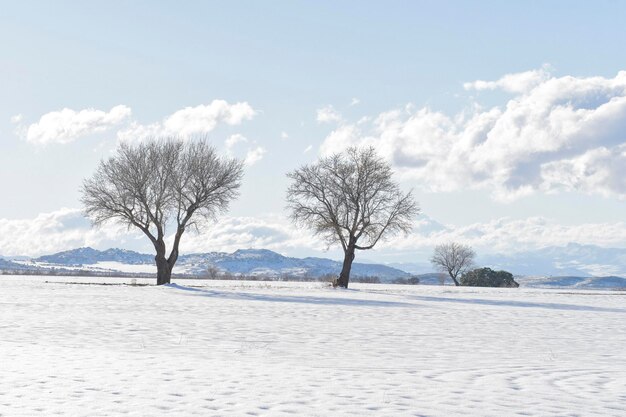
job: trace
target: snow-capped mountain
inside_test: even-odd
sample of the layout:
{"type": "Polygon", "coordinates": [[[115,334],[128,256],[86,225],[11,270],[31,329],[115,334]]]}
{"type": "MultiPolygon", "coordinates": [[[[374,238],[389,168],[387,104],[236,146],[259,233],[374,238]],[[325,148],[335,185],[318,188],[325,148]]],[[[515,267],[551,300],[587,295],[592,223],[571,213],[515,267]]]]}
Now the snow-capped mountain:
{"type": "MultiPolygon", "coordinates": [[[[297,258],[287,257],[266,249],[244,249],[231,253],[217,252],[183,255],[179,257],[174,272],[207,277],[211,273],[227,273],[237,275],[245,275],[279,277],[283,275],[314,278],[329,274],[337,275],[341,268],[341,262],[323,258],[297,258]]],[[[154,256],[126,250],[112,249],[101,251],[91,248],[80,248],[37,258],[26,264],[42,267],[80,267],[92,270],[107,270],[123,272],[155,272],[154,256]]],[[[352,276],[357,277],[377,277],[382,281],[390,281],[397,278],[407,278],[411,275],[404,271],[386,265],[354,263],[352,267],[352,276]]]]}
{"type": "Polygon", "coordinates": [[[0,271],[20,271],[26,269],[27,269],[27,267],[19,263],[14,262],[0,257],[0,271]]]}
{"type": "Polygon", "coordinates": [[[541,276],[539,277],[528,276],[515,278],[522,287],[549,288],[564,288],[587,289],[626,289],[626,278],[615,276],[582,277],[578,276],[541,276]]]}
{"type": "Polygon", "coordinates": [[[100,262],[117,262],[132,265],[148,264],[154,262],[154,255],[149,255],[127,250],[114,248],[101,251],[88,247],[59,252],[51,255],[46,255],[35,259],[35,261],[45,263],[69,266],[90,265],[100,262]]]}

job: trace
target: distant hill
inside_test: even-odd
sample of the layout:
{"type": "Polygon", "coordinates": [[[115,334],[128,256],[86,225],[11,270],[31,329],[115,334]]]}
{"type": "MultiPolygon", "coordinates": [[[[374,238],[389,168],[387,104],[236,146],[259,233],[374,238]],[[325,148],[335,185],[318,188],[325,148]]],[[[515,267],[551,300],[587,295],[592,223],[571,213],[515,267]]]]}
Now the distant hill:
{"type": "Polygon", "coordinates": [[[626,289],[626,278],[615,276],[586,277],[574,276],[561,276],[539,277],[515,277],[522,287],[547,288],[565,288],[588,289],[626,289]]]}
{"type": "Polygon", "coordinates": [[[19,263],[4,259],[5,258],[0,257],[0,271],[19,271],[28,269],[27,267],[19,263]]]}
{"type": "Polygon", "coordinates": [[[88,247],[80,248],[56,253],[51,255],[47,255],[34,259],[37,262],[41,262],[69,266],[74,266],[95,264],[99,262],[117,262],[132,265],[146,264],[154,262],[154,256],[140,253],[128,250],[119,249],[115,248],[101,251],[88,247]]]}
{"type": "MultiPolygon", "coordinates": [[[[180,256],[173,272],[202,276],[206,276],[210,266],[222,272],[245,275],[278,277],[284,275],[315,278],[328,274],[337,275],[341,269],[341,262],[323,258],[297,258],[287,257],[266,249],[247,249],[234,251],[233,253],[215,252],[184,255],[180,256]]],[[[149,267],[154,265],[154,256],[121,249],[110,249],[102,251],[91,248],[80,248],[50,255],[42,256],[33,260],[39,266],[48,266],[98,268],[103,268],[128,272],[133,269],[124,268],[129,265],[133,266],[144,265],[149,267]]],[[[381,281],[390,281],[397,278],[407,278],[411,275],[402,270],[385,265],[354,263],[352,267],[352,276],[357,277],[379,277],[381,281]]]]}

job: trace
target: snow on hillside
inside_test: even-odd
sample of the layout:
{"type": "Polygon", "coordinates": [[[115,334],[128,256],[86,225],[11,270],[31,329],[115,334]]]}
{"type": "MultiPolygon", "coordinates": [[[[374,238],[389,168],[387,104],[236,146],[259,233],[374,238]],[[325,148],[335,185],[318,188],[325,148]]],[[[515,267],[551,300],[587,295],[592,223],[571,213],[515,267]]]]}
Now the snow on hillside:
{"type": "MultiPolygon", "coordinates": [[[[258,275],[277,277],[283,275],[288,275],[318,277],[328,274],[337,275],[341,268],[341,262],[322,258],[306,258],[302,259],[283,256],[273,251],[262,249],[244,249],[230,253],[215,252],[200,254],[181,255],[174,269],[174,273],[183,273],[201,276],[206,276],[208,268],[212,266],[219,270],[233,274],[258,275]]],[[[154,256],[120,249],[109,249],[105,251],[100,251],[90,248],[81,248],[36,258],[31,264],[46,267],[62,267],[66,268],[83,267],[88,270],[100,270],[104,269],[122,272],[155,272],[154,256]]],[[[399,269],[383,265],[355,263],[352,268],[352,276],[357,277],[378,277],[383,281],[398,278],[406,278],[411,275],[399,269]]]]}
{"type": "MultiPolygon", "coordinates": [[[[626,364],[623,352],[626,341],[626,292],[566,291],[543,289],[489,289],[355,284],[352,290],[332,290],[319,283],[239,282],[180,280],[169,287],[67,284],[88,279],[52,277],[1,277],[3,290],[0,311],[2,374],[0,381],[0,415],[15,416],[279,416],[626,416],[626,364]]],[[[122,283],[130,280],[107,278],[97,282],[122,283]]]]}
{"type": "Polygon", "coordinates": [[[38,257],[35,261],[44,263],[64,265],[68,266],[75,265],[92,265],[101,262],[116,262],[133,265],[154,263],[154,255],[149,255],[127,250],[114,248],[101,251],[89,247],[85,247],[61,252],[49,255],[38,257]]]}
{"type": "Polygon", "coordinates": [[[93,267],[100,269],[117,271],[131,273],[155,273],[156,275],[157,269],[155,263],[149,264],[127,264],[119,262],[113,261],[100,261],[93,265],[93,267]]]}
{"type": "Polygon", "coordinates": [[[19,263],[12,261],[4,259],[0,257],[0,270],[20,270],[25,268],[24,266],[19,263]]]}
{"type": "MultiPolygon", "coordinates": [[[[206,277],[210,268],[235,275],[258,276],[277,278],[282,276],[315,278],[326,275],[336,276],[341,269],[341,263],[330,259],[309,257],[303,259],[287,257],[272,251],[263,249],[245,249],[230,253],[216,252],[181,255],[174,269],[174,273],[206,277]]],[[[107,274],[122,273],[155,273],[154,256],[120,249],[111,249],[100,251],[90,248],[81,248],[38,258],[34,260],[0,260],[0,270],[12,272],[36,269],[43,271],[55,268],[63,273],[70,271],[83,271],[107,274]]],[[[571,244],[561,248],[548,248],[541,252],[503,256],[486,263],[497,269],[501,268],[512,271],[525,270],[542,270],[553,271],[552,263],[546,263],[546,256],[552,256],[562,264],[572,263],[567,256],[576,257],[585,262],[621,262],[622,257],[626,263],[626,251],[619,249],[604,249],[593,246],[571,244]]],[[[517,276],[516,278],[522,287],[598,289],[617,289],[626,288],[626,278],[611,275],[603,276],[591,276],[583,271],[581,275],[562,274],[517,276]]],[[[384,265],[355,262],[352,269],[352,277],[377,277],[383,282],[391,282],[397,278],[408,278],[412,273],[417,275],[421,284],[440,285],[440,276],[436,273],[416,274],[421,270],[428,270],[426,264],[410,263],[384,265]]],[[[445,283],[452,284],[448,277],[445,283]]]]}
{"type": "Polygon", "coordinates": [[[522,287],[547,288],[560,288],[583,289],[626,289],[626,278],[613,276],[597,277],[560,276],[554,277],[534,277],[518,277],[516,278],[522,287]]]}

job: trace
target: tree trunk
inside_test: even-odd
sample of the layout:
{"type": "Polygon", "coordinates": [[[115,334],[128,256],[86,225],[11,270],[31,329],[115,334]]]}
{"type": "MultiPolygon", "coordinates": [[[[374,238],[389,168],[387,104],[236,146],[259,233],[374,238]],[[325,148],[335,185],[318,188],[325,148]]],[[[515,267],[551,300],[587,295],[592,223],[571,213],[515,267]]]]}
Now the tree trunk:
{"type": "Polygon", "coordinates": [[[450,276],[452,279],[455,285],[456,286],[460,286],[460,283],[459,282],[453,274],[450,274],[450,276]]]}
{"type": "Polygon", "coordinates": [[[169,284],[171,280],[171,273],[172,269],[166,258],[162,256],[155,257],[157,268],[157,285],[169,284]]]}
{"type": "Polygon", "coordinates": [[[345,252],[345,255],[342,270],[340,274],[336,285],[344,288],[348,288],[350,274],[352,263],[355,257],[355,247],[348,247],[345,252]]]}

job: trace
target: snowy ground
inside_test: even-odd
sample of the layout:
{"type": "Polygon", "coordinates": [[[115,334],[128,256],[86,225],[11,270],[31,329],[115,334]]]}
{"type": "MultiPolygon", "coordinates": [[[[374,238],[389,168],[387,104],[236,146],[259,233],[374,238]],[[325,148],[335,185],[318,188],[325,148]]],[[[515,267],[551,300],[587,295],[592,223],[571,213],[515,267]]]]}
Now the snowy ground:
{"type": "MultiPolygon", "coordinates": [[[[426,286],[355,285],[353,290],[334,290],[317,283],[218,282],[182,281],[171,287],[79,285],[59,282],[87,282],[81,278],[37,277],[0,277],[0,416],[416,416],[626,416],[626,292],[519,289],[478,289],[426,286]]],[[[124,280],[107,278],[107,282],[120,283],[124,280]]]]}

